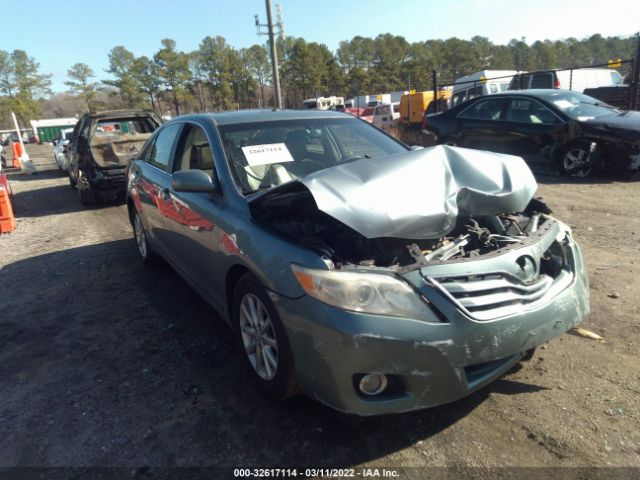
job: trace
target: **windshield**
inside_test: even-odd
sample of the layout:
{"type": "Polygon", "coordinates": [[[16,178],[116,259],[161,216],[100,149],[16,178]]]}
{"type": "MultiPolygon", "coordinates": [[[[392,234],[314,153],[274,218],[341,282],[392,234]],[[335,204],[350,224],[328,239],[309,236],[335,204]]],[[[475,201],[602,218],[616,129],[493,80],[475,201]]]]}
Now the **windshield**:
{"type": "Polygon", "coordinates": [[[359,159],[382,157],[408,151],[407,147],[377,129],[362,121],[355,118],[328,118],[326,119],[303,119],[220,126],[219,130],[228,163],[238,186],[244,194],[266,189],[300,178],[320,170],[359,159]]]}
{"type": "Polygon", "coordinates": [[[565,114],[574,119],[581,121],[597,118],[614,113],[619,113],[619,110],[592,97],[580,93],[572,92],[563,92],[553,95],[550,99],[551,103],[565,114]]]}

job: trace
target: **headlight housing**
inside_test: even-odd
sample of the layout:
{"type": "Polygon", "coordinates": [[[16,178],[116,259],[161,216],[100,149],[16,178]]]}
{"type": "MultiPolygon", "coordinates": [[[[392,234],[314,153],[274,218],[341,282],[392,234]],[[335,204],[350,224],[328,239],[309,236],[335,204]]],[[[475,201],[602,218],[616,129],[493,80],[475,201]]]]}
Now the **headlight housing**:
{"type": "Polygon", "coordinates": [[[385,274],[321,270],[306,268],[292,263],[291,268],[299,283],[308,295],[330,305],[346,310],[374,314],[420,319],[430,321],[437,321],[433,313],[427,305],[425,299],[405,282],[391,275],[385,274]]]}

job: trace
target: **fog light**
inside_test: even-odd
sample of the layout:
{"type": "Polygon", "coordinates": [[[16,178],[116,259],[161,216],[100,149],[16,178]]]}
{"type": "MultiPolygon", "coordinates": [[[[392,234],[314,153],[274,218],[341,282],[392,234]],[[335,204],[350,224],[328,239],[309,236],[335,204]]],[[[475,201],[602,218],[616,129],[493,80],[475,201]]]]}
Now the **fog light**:
{"type": "Polygon", "coordinates": [[[370,374],[364,375],[361,379],[359,383],[359,388],[362,393],[366,395],[376,395],[382,392],[387,386],[387,377],[383,374],[374,373],[370,374]]]}

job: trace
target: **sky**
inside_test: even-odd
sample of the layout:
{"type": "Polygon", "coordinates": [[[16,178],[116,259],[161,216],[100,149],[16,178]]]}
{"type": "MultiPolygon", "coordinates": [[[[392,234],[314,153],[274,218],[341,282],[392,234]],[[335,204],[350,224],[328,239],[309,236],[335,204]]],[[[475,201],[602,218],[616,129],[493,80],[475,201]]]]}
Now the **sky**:
{"type": "MultiPolygon", "coordinates": [[[[0,50],[23,49],[40,63],[42,73],[52,74],[52,90],[65,91],[66,71],[76,62],[87,63],[94,71],[98,80],[111,78],[105,71],[108,66],[108,53],[114,46],[123,45],[137,55],[152,56],[160,47],[160,39],[168,37],[175,39],[179,50],[194,51],[205,36],[223,36],[235,48],[248,47],[255,43],[265,43],[268,37],[256,35],[253,15],[258,14],[262,23],[266,23],[265,0],[61,0],[11,0],[0,0],[0,12],[10,12],[9,22],[6,16],[0,27],[0,50]]],[[[524,37],[528,43],[545,39],[584,38],[596,33],[606,36],[630,36],[640,30],[640,0],[327,0],[272,0],[275,20],[275,4],[281,4],[286,34],[325,44],[334,52],[341,41],[350,39],[356,35],[374,37],[382,33],[401,35],[411,42],[454,37],[469,39],[476,35],[486,36],[495,44],[506,44],[511,39],[524,37]]]]}

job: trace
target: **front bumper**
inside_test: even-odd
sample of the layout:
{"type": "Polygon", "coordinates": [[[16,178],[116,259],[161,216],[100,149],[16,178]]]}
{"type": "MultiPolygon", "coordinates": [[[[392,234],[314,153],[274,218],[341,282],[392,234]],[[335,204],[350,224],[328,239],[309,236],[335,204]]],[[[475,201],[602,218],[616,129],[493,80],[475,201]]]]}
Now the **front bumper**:
{"type": "Polygon", "coordinates": [[[560,335],[581,322],[590,311],[588,282],[579,247],[571,241],[574,268],[572,279],[559,291],[550,291],[548,295],[527,306],[492,320],[479,320],[427,284],[424,273],[415,270],[404,277],[424,294],[439,313],[432,322],[403,318],[349,312],[327,305],[307,296],[291,299],[271,294],[284,324],[292,347],[299,384],[306,394],[340,411],[362,415],[374,415],[407,411],[449,403],[468,395],[503,375],[530,350],[560,335]],[[361,375],[373,372],[388,375],[389,388],[377,396],[363,396],[356,387],[361,375]]]}

